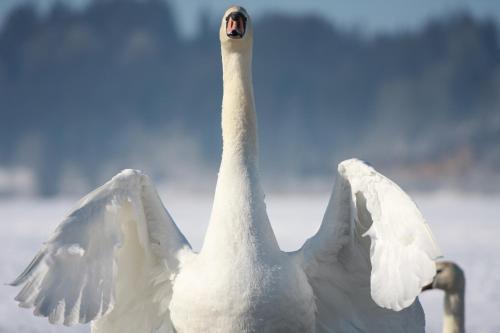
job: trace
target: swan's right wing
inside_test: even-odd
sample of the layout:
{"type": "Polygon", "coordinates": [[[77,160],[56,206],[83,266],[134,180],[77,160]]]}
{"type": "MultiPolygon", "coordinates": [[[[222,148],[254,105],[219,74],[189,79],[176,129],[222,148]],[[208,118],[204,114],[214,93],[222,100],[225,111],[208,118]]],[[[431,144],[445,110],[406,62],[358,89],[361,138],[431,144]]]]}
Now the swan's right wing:
{"type": "Polygon", "coordinates": [[[423,314],[419,302],[414,302],[422,287],[431,282],[436,272],[434,260],[440,256],[440,251],[434,241],[430,230],[414,202],[394,183],[363,162],[353,159],[341,163],[335,187],[319,231],[314,237],[308,240],[300,252],[303,256],[304,268],[317,298],[319,317],[324,332],[337,331],[350,331],[377,332],[414,332],[423,330],[423,314]]]}
{"type": "Polygon", "coordinates": [[[25,285],[16,298],[21,307],[34,308],[35,315],[48,317],[51,323],[62,323],[66,325],[93,322],[97,332],[152,332],[162,325],[169,325],[168,303],[171,291],[170,279],[176,274],[182,253],[191,253],[190,246],[164,208],[158,195],[148,177],[136,170],[126,170],[114,177],[108,182],[82,199],[77,207],[58,227],[53,236],[43,247],[31,263],[11,285],[25,285]]]}

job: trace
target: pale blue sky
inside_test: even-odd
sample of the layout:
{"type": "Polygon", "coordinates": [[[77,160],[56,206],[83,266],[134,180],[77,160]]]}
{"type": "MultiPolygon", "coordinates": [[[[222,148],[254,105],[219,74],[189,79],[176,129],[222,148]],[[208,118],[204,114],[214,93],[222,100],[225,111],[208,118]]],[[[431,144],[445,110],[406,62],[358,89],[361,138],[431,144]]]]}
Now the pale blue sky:
{"type": "MultiPolygon", "coordinates": [[[[319,13],[343,26],[354,27],[366,32],[385,31],[391,31],[399,29],[411,29],[417,27],[431,17],[439,16],[444,13],[465,9],[469,10],[479,17],[491,17],[500,23],[500,0],[272,0],[241,0],[237,1],[215,0],[173,0],[179,19],[186,17],[193,17],[193,13],[202,10],[208,11],[214,20],[222,13],[225,8],[231,4],[237,3],[246,7],[252,15],[256,17],[270,11],[285,11],[292,14],[311,13],[319,13]]],[[[33,2],[38,4],[42,9],[47,7],[57,0],[0,0],[0,21],[4,17],[6,12],[14,5],[23,2],[33,2]]],[[[92,0],[58,0],[76,7],[83,6],[92,0]]]]}

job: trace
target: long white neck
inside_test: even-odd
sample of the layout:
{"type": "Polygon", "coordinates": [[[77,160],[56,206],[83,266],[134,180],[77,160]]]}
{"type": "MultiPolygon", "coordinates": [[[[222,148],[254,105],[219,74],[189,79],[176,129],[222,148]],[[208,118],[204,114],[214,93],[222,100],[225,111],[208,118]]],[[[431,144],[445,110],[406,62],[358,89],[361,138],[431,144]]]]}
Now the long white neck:
{"type": "Polygon", "coordinates": [[[464,323],[465,319],[464,306],[464,290],[462,289],[457,291],[451,292],[445,292],[444,310],[443,327],[443,333],[464,333],[465,331],[464,323]]]}
{"type": "Polygon", "coordinates": [[[222,116],[223,150],[211,218],[201,253],[210,254],[220,256],[224,254],[245,253],[244,255],[268,255],[279,249],[266,212],[263,193],[259,179],[258,161],[257,125],[252,83],[251,66],[251,45],[239,51],[222,49],[223,73],[224,88],[223,93],[222,116]]]}

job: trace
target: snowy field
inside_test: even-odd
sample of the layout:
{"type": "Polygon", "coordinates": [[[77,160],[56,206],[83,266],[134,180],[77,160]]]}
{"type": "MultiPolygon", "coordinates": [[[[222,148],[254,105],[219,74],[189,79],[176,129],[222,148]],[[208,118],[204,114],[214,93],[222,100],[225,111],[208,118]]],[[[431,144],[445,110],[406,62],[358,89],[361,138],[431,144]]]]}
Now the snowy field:
{"type": "MultiPolygon", "coordinates": [[[[456,261],[464,268],[467,280],[466,303],[467,319],[467,331],[475,333],[491,333],[500,332],[500,215],[500,196],[470,196],[442,193],[429,195],[416,195],[415,199],[429,222],[446,259],[456,261]]],[[[52,332],[88,332],[88,327],[80,326],[69,328],[48,325],[45,319],[34,317],[29,310],[18,308],[13,300],[17,290],[2,284],[12,280],[28,264],[43,241],[47,239],[56,226],[75,204],[77,198],[44,200],[32,199],[0,199],[0,242],[4,248],[0,260],[0,333],[23,332],[31,333],[52,332]]],[[[268,195],[267,200],[269,214],[278,239],[284,250],[291,250],[299,248],[307,237],[312,235],[320,223],[328,198],[328,193],[320,194],[316,193],[308,195],[268,195]]],[[[164,192],[162,196],[167,207],[180,227],[195,249],[200,249],[211,206],[211,196],[164,192]]],[[[427,317],[427,333],[441,332],[442,301],[443,295],[438,291],[430,291],[421,298],[427,317]]]]}

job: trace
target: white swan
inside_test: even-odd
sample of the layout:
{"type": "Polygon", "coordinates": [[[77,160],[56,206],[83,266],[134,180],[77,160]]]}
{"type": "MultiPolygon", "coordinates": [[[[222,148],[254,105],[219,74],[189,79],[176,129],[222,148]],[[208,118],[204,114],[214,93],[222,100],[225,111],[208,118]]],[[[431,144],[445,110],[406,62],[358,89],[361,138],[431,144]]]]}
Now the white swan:
{"type": "Polygon", "coordinates": [[[280,250],[267,216],[258,170],[256,119],[251,74],[252,40],[252,24],[247,12],[242,7],[230,7],[223,16],[220,33],[223,68],[224,92],[222,112],[223,152],[211,218],[202,250],[196,255],[163,206],[149,178],[138,171],[125,170],[82,199],[77,208],[60,225],[32,262],[12,285],[25,285],[16,298],[22,307],[34,307],[34,314],[48,317],[50,322],[68,324],[92,322],[94,332],[196,332],[424,332],[424,315],[416,297],[423,286],[431,282],[435,272],[434,259],[440,254],[428,227],[414,203],[398,186],[358,159],[340,163],[338,179],[320,229],[298,252],[286,253],[280,250]]]}
{"type": "Polygon", "coordinates": [[[463,270],[456,264],[452,262],[437,262],[437,273],[432,283],[424,287],[422,291],[433,289],[440,289],[444,291],[445,295],[444,304],[443,333],[465,333],[465,276],[463,270]]]}

